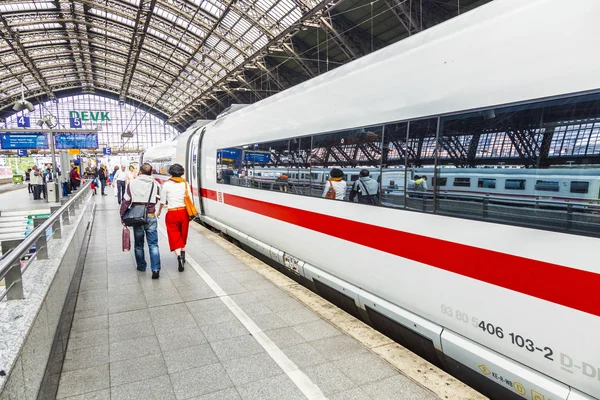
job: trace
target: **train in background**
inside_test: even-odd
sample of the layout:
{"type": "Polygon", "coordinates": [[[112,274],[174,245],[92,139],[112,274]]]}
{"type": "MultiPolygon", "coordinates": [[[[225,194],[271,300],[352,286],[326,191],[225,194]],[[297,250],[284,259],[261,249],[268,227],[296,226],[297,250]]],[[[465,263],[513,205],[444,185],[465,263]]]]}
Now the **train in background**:
{"type": "MultiPolygon", "coordinates": [[[[142,159],[155,165],[155,178],[161,182],[169,177],[160,173],[172,161],[184,165],[200,213],[200,221],[275,264],[334,303],[493,399],[587,400],[600,398],[600,343],[595,332],[600,332],[600,268],[596,260],[600,238],[555,230],[527,228],[516,222],[493,223],[432,213],[366,205],[217,182],[222,149],[326,135],[346,129],[406,123],[413,127],[426,119],[433,122],[433,131],[443,135],[444,121],[471,119],[482,125],[498,117],[510,121],[532,118],[539,122],[540,109],[554,112],[564,105],[564,123],[600,117],[600,76],[597,72],[600,54],[588,51],[597,45],[600,29],[595,16],[600,13],[600,3],[593,0],[578,0],[576,6],[566,8],[561,0],[496,0],[467,13],[259,102],[210,121],[198,121],[177,138],[145,153],[142,159]],[[549,63],[547,54],[580,54],[586,54],[586,62],[574,62],[572,57],[553,57],[549,63]],[[570,29],[558,32],[549,21],[559,21],[570,29]]],[[[504,195],[514,190],[529,196],[552,196],[595,203],[598,193],[596,169],[551,168],[544,170],[448,170],[438,175],[438,189],[504,195]]],[[[433,170],[414,170],[427,176],[433,189],[433,170]]],[[[537,209],[527,214],[546,213],[537,209]]]]}
{"type": "MultiPolygon", "coordinates": [[[[378,181],[382,192],[403,195],[405,190],[411,191],[407,180],[413,180],[417,177],[426,177],[429,183],[427,192],[432,193],[435,187],[439,195],[468,195],[507,200],[537,200],[556,203],[587,204],[600,204],[600,169],[568,168],[537,169],[515,168],[440,168],[437,172],[432,168],[408,168],[405,175],[404,168],[385,168],[381,170],[367,167],[372,178],[378,181]]],[[[274,167],[250,167],[237,177],[258,182],[274,182],[284,174],[290,184],[301,186],[313,185],[322,191],[328,179],[330,169],[319,168],[301,169],[274,167]]],[[[343,180],[347,182],[349,187],[358,179],[361,168],[341,168],[344,173],[343,180]]]]}

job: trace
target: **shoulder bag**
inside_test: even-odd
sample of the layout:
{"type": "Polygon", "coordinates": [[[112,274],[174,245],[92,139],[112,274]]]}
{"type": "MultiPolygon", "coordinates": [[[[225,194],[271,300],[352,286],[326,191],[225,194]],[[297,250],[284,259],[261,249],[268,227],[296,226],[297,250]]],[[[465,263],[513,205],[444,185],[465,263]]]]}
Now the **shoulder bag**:
{"type": "Polygon", "coordinates": [[[189,195],[189,189],[188,184],[189,183],[185,182],[186,186],[186,189],[184,199],[185,206],[189,217],[191,219],[195,218],[197,214],[197,211],[193,202],[189,195]]]}
{"type": "Polygon", "coordinates": [[[151,200],[155,185],[153,182],[152,186],[148,200],[145,204],[139,204],[133,205],[132,203],[125,213],[123,217],[123,223],[127,226],[131,226],[133,227],[138,226],[142,226],[146,224],[148,219],[147,212],[147,207],[151,200]]]}
{"type": "Polygon", "coordinates": [[[335,199],[336,197],[336,193],[332,183],[330,179],[329,182],[328,180],[330,187],[329,191],[326,194],[325,198],[330,199],[335,199]]]}

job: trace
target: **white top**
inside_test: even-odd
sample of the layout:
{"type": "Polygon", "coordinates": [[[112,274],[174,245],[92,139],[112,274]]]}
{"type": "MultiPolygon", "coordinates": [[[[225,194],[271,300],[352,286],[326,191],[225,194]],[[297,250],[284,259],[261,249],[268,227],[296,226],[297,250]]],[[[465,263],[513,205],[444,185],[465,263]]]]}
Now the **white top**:
{"type": "Polygon", "coordinates": [[[114,178],[114,180],[117,181],[125,181],[127,177],[127,173],[125,172],[120,169],[115,173],[114,178]]]}
{"type": "Polygon", "coordinates": [[[335,181],[329,180],[331,181],[327,181],[323,192],[322,197],[326,196],[327,192],[329,192],[332,185],[335,192],[335,199],[340,200],[344,200],[346,193],[347,187],[347,183],[343,180],[339,181],[335,181]]]}
{"type": "MultiPolygon", "coordinates": [[[[171,209],[185,207],[184,198],[186,187],[186,183],[181,183],[168,180],[163,184],[162,189],[160,203],[162,204],[166,204],[168,209],[171,209]]],[[[192,199],[191,189],[188,183],[187,185],[188,189],[188,194],[192,199]]]]}

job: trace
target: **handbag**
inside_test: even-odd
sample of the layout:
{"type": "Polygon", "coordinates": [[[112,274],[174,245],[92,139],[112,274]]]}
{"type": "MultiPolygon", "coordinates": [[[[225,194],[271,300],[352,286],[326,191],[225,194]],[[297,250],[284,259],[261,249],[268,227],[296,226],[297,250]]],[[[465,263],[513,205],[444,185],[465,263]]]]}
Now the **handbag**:
{"type": "Polygon", "coordinates": [[[326,194],[325,198],[330,199],[335,199],[336,197],[336,193],[331,181],[329,179],[330,189],[326,194]]]}
{"type": "Polygon", "coordinates": [[[130,230],[126,227],[123,227],[122,236],[122,251],[127,252],[131,250],[130,230]]]}
{"type": "Polygon", "coordinates": [[[146,225],[148,216],[147,213],[147,207],[149,203],[153,193],[154,189],[154,182],[147,202],[143,204],[137,204],[135,205],[131,204],[124,214],[123,219],[123,223],[127,226],[131,226],[133,227],[146,225]]]}
{"type": "Polygon", "coordinates": [[[184,198],[185,207],[189,217],[191,219],[195,218],[198,213],[192,200],[189,195],[189,189],[187,181],[186,183],[186,190],[184,198]]]}

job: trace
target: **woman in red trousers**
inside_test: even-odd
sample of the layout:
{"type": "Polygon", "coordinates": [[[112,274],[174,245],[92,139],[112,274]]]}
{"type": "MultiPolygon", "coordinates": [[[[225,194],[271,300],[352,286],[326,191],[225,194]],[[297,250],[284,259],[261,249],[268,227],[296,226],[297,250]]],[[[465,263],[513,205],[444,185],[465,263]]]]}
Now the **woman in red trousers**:
{"type": "Polygon", "coordinates": [[[176,252],[178,263],[178,271],[183,272],[185,263],[185,247],[187,242],[189,223],[189,218],[184,199],[186,195],[191,198],[191,194],[188,183],[182,177],[184,173],[184,168],[179,164],[172,164],[167,172],[172,176],[169,180],[163,184],[160,200],[160,207],[156,215],[157,219],[160,215],[164,206],[168,209],[165,220],[170,250],[176,252]]]}

